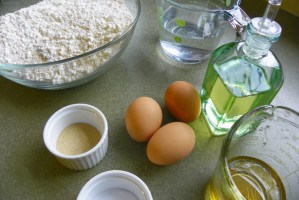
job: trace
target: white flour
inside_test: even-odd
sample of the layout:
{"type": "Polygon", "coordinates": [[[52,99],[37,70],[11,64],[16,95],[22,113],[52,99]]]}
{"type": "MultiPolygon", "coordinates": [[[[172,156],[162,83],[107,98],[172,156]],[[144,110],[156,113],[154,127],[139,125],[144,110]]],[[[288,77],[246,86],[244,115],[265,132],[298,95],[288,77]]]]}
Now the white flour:
{"type": "MultiPolygon", "coordinates": [[[[72,57],[94,49],[108,42],[125,31],[133,19],[131,14],[122,0],[45,0],[39,3],[12,13],[0,16],[0,63],[23,64],[36,64],[56,61],[72,57]]],[[[102,63],[108,60],[114,52],[113,47],[106,51],[98,53],[88,58],[82,60],[54,66],[48,69],[42,68],[35,70],[29,68],[15,71],[21,78],[38,81],[51,81],[57,84],[73,81],[81,78],[92,72],[102,63]]]]}

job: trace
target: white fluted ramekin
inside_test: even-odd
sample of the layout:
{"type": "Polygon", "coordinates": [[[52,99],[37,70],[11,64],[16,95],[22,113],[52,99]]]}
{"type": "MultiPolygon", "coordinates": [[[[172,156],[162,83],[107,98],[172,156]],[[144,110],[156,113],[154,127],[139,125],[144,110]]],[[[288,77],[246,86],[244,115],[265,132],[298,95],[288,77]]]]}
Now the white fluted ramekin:
{"type": "Polygon", "coordinates": [[[76,170],[83,170],[88,169],[94,166],[100,162],[106,154],[108,147],[108,124],[106,119],[104,115],[100,110],[93,106],[86,104],[74,104],[62,108],[53,114],[49,119],[46,124],[44,129],[43,136],[44,142],[47,148],[56,158],[62,165],[71,169],[76,170]],[[57,139],[64,128],[74,123],[86,123],[96,128],[101,134],[101,138],[98,144],[88,151],[78,155],[66,155],[59,152],[56,148],[57,139]]]}
{"type": "Polygon", "coordinates": [[[129,172],[118,170],[110,170],[112,171],[107,171],[100,174],[94,177],[87,182],[83,187],[78,195],[77,200],[86,200],[103,199],[103,200],[107,199],[136,200],[153,200],[150,190],[147,186],[140,178],[133,174],[129,172]]]}

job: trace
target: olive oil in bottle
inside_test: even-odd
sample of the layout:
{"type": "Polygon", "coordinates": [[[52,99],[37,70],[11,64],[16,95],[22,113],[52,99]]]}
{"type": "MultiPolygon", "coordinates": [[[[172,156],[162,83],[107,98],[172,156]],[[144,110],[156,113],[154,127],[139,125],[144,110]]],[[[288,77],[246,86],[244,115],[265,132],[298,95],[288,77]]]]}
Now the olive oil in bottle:
{"type": "Polygon", "coordinates": [[[281,26],[273,20],[280,4],[275,6],[270,2],[263,17],[252,19],[248,25],[246,31],[247,35],[245,41],[229,43],[222,46],[214,51],[209,62],[208,67],[202,87],[201,93],[202,103],[202,111],[211,131],[215,135],[219,135],[226,134],[236,120],[249,111],[259,106],[269,104],[277,94],[283,83],[283,75],[281,65],[274,53],[270,49],[272,43],[278,40],[281,33],[281,26]]]}

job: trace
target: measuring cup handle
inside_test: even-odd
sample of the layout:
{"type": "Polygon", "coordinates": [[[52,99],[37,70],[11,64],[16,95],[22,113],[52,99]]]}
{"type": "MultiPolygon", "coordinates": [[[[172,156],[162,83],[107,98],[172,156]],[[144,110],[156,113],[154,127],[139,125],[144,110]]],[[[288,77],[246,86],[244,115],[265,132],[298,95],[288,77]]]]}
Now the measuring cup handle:
{"type": "Polygon", "coordinates": [[[227,22],[231,24],[232,27],[236,30],[237,38],[238,39],[243,39],[243,34],[247,25],[250,21],[250,18],[239,6],[235,6],[234,9],[226,11],[225,14],[225,18],[227,22]]]}

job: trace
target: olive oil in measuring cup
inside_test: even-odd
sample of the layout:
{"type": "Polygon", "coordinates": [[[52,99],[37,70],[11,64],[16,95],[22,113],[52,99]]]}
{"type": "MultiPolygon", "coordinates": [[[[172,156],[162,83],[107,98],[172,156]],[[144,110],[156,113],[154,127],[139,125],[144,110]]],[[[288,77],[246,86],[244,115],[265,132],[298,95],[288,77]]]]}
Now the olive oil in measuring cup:
{"type": "Polygon", "coordinates": [[[285,200],[286,198],[284,187],[282,182],[280,178],[274,170],[268,165],[262,161],[251,157],[242,156],[240,157],[236,157],[229,161],[229,168],[233,180],[240,193],[238,194],[242,197],[249,200],[259,200],[270,199],[285,200]]]}
{"type": "MultiPolygon", "coordinates": [[[[264,200],[268,199],[277,200],[286,200],[286,196],[283,184],[280,178],[274,170],[268,165],[264,162],[255,158],[251,157],[243,156],[234,158],[229,161],[229,167],[230,173],[235,185],[238,190],[233,193],[234,199],[255,200],[264,200]]],[[[217,196],[217,192],[214,191],[215,187],[210,186],[209,189],[208,194],[206,194],[206,199],[212,200],[216,200],[223,199],[223,196],[217,196]]],[[[227,185],[226,191],[235,190],[227,185]]],[[[225,180],[229,182],[229,177],[227,176],[225,180]]]]}
{"type": "Polygon", "coordinates": [[[269,106],[261,106],[247,113],[243,116],[232,126],[222,147],[220,156],[213,175],[208,184],[205,195],[205,200],[298,200],[299,192],[299,113],[289,108],[278,106],[269,106]]]}

